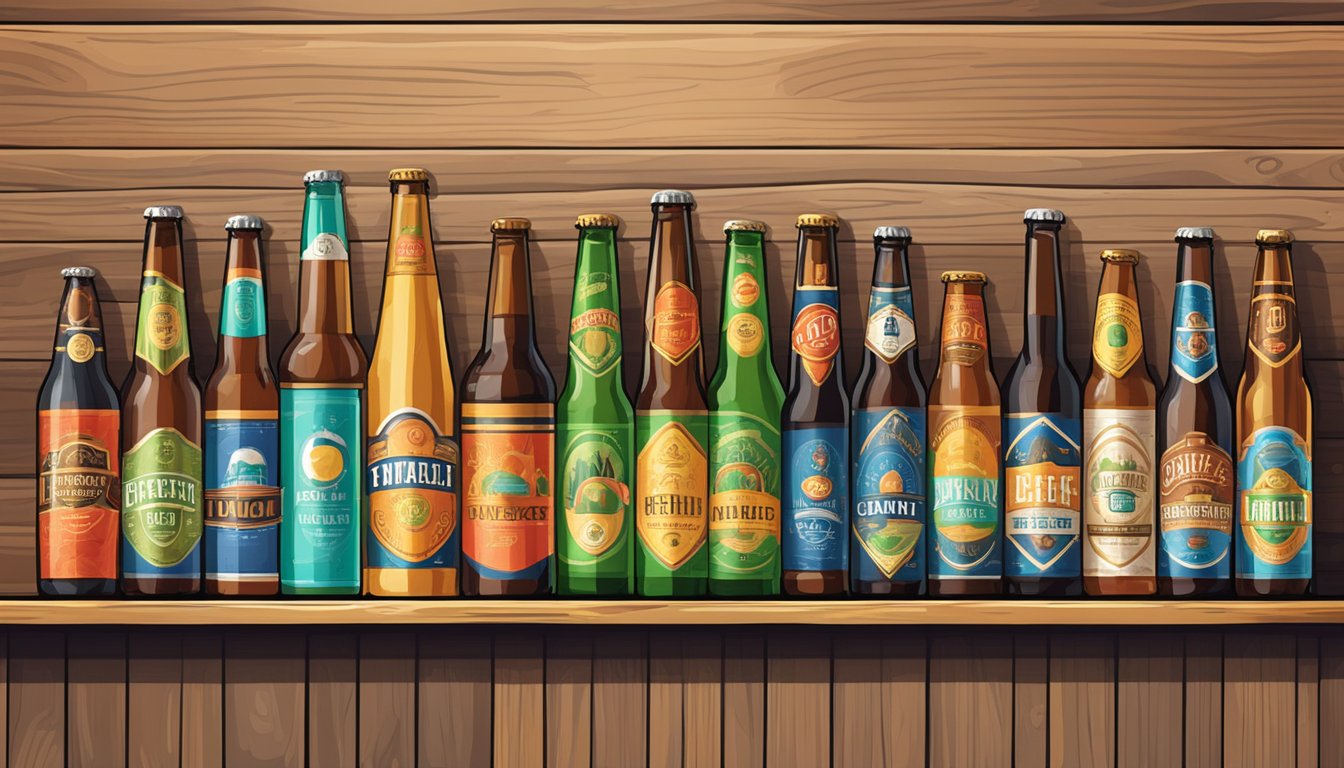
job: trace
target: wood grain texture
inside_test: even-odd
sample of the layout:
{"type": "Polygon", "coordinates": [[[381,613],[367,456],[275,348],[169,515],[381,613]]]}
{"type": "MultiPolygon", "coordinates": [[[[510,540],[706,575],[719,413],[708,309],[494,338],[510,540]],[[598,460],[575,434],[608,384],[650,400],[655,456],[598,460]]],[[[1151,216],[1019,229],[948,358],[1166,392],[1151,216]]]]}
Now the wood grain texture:
{"type": "Polygon", "coordinates": [[[767,663],[765,753],[770,766],[805,768],[827,764],[831,750],[833,719],[830,705],[832,637],[822,630],[805,634],[777,632],[768,635],[766,646],[767,663]]]}
{"type": "Polygon", "coordinates": [[[415,765],[416,750],[415,737],[416,638],[411,632],[361,632],[359,652],[359,713],[358,740],[361,765],[376,765],[391,768],[409,768],[415,765]]]}
{"type": "Polygon", "coordinates": [[[1224,644],[1224,719],[1223,724],[1225,765],[1235,768],[1278,764],[1293,765],[1296,759],[1297,733],[1296,706],[1297,643],[1295,635],[1251,632],[1228,632],[1224,644]]]}
{"type": "Polygon", "coordinates": [[[64,633],[48,631],[11,632],[8,637],[7,662],[8,766],[42,768],[63,766],[66,761],[66,639],[64,633]]]}
{"type": "Polygon", "coordinates": [[[183,653],[182,634],[161,630],[134,630],[129,635],[127,711],[128,715],[127,748],[127,765],[148,768],[178,764],[181,759],[183,653]]]}
{"type": "Polygon", "coordinates": [[[546,766],[568,765],[592,765],[592,744],[593,646],[591,634],[581,630],[560,630],[547,633],[545,643],[546,650],[545,671],[546,766]]]}
{"type": "Polygon", "coordinates": [[[721,750],[723,639],[710,632],[673,632],[653,633],[649,640],[649,676],[648,765],[674,768],[685,765],[719,766],[721,750]]]}
{"type": "Polygon", "coordinates": [[[1223,764],[1223,634],[1213,632],[1191,632],[1184,635],[1185,670],[1184,717],[1184,757],[1186,768],[1217,768],[1223,764]]]}
{"type": "Polygon", "coordinates": [[[307,639],[307,709],[306,726],[308,734],[318,734],[318,738],[308,740],[307,753],[310,765],[330,766],[334,768],[352,768],[356,765],[357,753],[358,715],[357,708],[359,677],[358,639],[352,632],[318,630],[309,633],[307,639]]]}
{"type": "Polygon", "coordinates": [[[895,635],[879,630],[861,630],[837,639],[833,646],[831,699],[833,711],[831,764],[837,766],[857,765],[913,768],[924,765],[926,724],[927,672],[927,638],[924,632],[905,632],[895,635]]]}
{"type": "Polygon", "coordinates": [[[1179,768],[1183,765],[1184,669],[1184,650],[1181,644],[1149,633],[1125,633],[1118,636],[1116,763],[1121,768],[1179,768]]]}
{"type": "Polygon", "coordinates": [[[966,147],[1261,146],[1270,130],[1282,146],[1336,146],[1344,85],[1333,74],[1344,62],[1343,29],[1335,27],[925,26],[891,46],[892,31],[876,26],[572,25],[561,36],[545,25],[521,24],[453,29],[407,25],[365,27],[336,25],[11,27],[0,34],[0,60],[12,62],[0,84],[17,95],[0,116],[0,131],[11,146],[238,147],[437,146],[449,124],[455,146],[807,146],[966,147]],[[1050,98],[1040,98],[1041,72],[1051,72],[1050,98]],[[1238,84],[1236,88],[1209,88],[1210,78],[1238,84]],[[265,87],[256,87],[258,66],[267,68],[265,87]]]}
{"type": "Polygon", "coordinates": [[[1116,747],[1116,699],[1115,638],[1109,635],[1079,632],[1051,634],[1050,640],[1049,704],[1050,763],[1054,766],[1086,765],[1099,767],[1115,765],[1116,747]]]}
{"type": "Polygon", "coordinates": [[[183,763],[204,768],[223,768],[226,752],[224,736],[226,719],[224,715],[225,695],[223,643],[223,632],[215,629],[200,629],[185,634],[183,642],[182,711],[182,745],[183,763]]]}
{"type": "Polygon", "coordinates": [[[978,634],[931,635],[929,643],[928,766],[985,768],[1002,765],[1013,753],[1012,636],[982,631],[978,634]]]}
{"type": "Polygon", "coordinates": [[[128,646],[126,633],[114,631],[75,631],[68,635],[66,646],[66,748],[67,764],[73,768],[92,768],[107,764],[109,756],[124,756],[126,752],[126,679],[128,646]]]}
{"type": "Polygon", "coordinates": [[[494,729],[494,764],[500,768],[539,768],[545,764],[546,723],[545,714],[545,662],[544,639],[539,631],[496,633],[494,640],[495,649],[493,689],[494,722],[510,726],[494,729]]]}
{"type": "Polygon", "coordinates": [[[1328,766],[1344,758],[1344,730],[1336,725],[1344,721],[1344,638],[1332,633],[1320,638],[1320,657],[1318,703],[1318,721],[1322,726],[1319,731],[1319,754],[1321,764],[1328,766]]]}
{"type": "Polygon", "coordinates": [[[1014,714],[1013,765],[1021,768],[1044,768],[1048,762],[1049,688],[1049,636],[1043,633],[1018,634],[1014,638],[1014,676],[1013,680],[1014,714]]]}
{"type": "MultiPolygon", "coordinates": [[[[1321,637],[1314,632],[1309,630],[1298,635],[1295,715],[1296,723],[1296,768],[1317,768],[1321,763],[1319,751],[1320,739],[1320,669],[1321,637]]],[[[1327,764],[1334,761],[1342,755],[1326,757],[1327,764]]],[[[1337,721],[1327,721],[1327,727],[1333,727],[1337,721]]]]}
{"type": "Polygon", "coordinates": [[[491,765],[491,733],[493,690],[492,643],[488,633],[469,629],[454,631],[428,629],[417,633],[419,646],[417,688],[419,725],[417,733],[418,764],[426,768],[486,768],[491,765]]]}
{"type": "Polygon", "coordinates": [[[757,632],[727,631],[724,638],[723,682],[723,768],[760,768],[766,764],[766,666],[764,637],[757,632]]]}
{"type": "Polygon", "coordinates": [[[593,768],[621,768],[625,766],[642,764],[647,758],[648,702],[647,633],[635,631],[603,632],[594,638],[592,762],[593,768]]]}
{"type": "MultiPolygon", "coordinates": [[[[32,595],[36,593],[36,481],[29,478],[19,479],[0,479],[0,595],[32,595]]],[[[34,442],[24,441],[31,451],[35,442],[35,434],[26,432],[9,432],[0,427],[0,433],[9,436],[9,443],[25,440],[30,433],[34,442]]]]}
{"type": "Polygon", "coordinates": [[[233,764],[288,768],[305,765],[306,677],[306,646],[303,636],[295,631],[229,632],[226,639],[224,708],[226,720],[229,724],[224,742],[225,765],[233,764]]]}

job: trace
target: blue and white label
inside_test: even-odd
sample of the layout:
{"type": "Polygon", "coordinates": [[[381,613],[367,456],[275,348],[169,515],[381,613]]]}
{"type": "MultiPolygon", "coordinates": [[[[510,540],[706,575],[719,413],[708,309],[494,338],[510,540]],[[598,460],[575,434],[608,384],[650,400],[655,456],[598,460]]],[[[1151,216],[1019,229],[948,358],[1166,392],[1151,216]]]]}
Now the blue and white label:
{"type": "Polygon", "coordinates": [[[785,430],[782,436],[784,463],[782,566],[786,571],[843,571],[847,568],[848,552],[846,537],[849,510],[847,482],[848,478],[847,433],[843,426],[785,430]]]}
{"type": "Polygon", "coordinates": [[[925,442],[926,417],[922,408],[859,408],[853,415],[853,464],[854,502],[852,524],[852,580],[859,581],[923,582],[925,576],[926,469],[925,442]]]}
{"type": "Polygon", "coordinates": [[[885,362],[893,363],[906,351],[914,347],[917,341],[915,328],[913,303],[909,286],[893,286],[874,284],[871,290],[865,337],[865,346],[885,362]]]}
{"type": "Polygon", "coordinates": [[[1055,578],[1078,578],[1081,574],[1081,424],[1079,419],[1056,414],[1009,414],[1005,419],[1007,446],[1004,459],[1005,485],[1005,536],[1008,544],[1005,557],[1005,574],[1011,577],[1055,578]]]}
{"type": "Polygon", "coordinates": [[[279,539],[278,528],[281,518],[279,478],[279,427],[276,419],[206,419],[205,426],[204,558],[206,578],[227,581],[272,581],[278,578],[279,539]]]}
{"type": "Polygon", "coordinates": [[[1236,570],[1238,578],[1255,579],[1310,579],[1312,575],[1312,473],[1310,445],[1294,431],[1283,427],[1267,427],[1256,431],[1243,444],[1237,465],[1239,485],[1236,570]]]}
{"type": "Polygon", "coordinates": [[[1171,363],[1180,377],[1192,382],[1202,382],[1217,369],[1218,363],[1213,295],[1211,287],[1205,283],[1197,281],[1184,281],[1176,284],[1172,326],[1171,363]]]}

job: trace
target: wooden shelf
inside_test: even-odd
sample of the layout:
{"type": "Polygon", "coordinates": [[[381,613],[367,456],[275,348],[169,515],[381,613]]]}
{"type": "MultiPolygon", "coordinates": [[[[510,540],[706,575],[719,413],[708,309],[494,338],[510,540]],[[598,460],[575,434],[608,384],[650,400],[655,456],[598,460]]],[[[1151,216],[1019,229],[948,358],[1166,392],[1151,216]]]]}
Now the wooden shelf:
{"type": "Polygon", "coordinates": [[[1344,624],[1344,600],[1253,601],[1051,600],[750,601],[584,600],[536,600],[514,601],[461,599],[385,600],[216,600],[144,601],[135,600],[61,601],[34,599],[0,600],[0,625],[374,625],[423,624],[648,625],[1028,625],[1035,626],[1344,624]]]}

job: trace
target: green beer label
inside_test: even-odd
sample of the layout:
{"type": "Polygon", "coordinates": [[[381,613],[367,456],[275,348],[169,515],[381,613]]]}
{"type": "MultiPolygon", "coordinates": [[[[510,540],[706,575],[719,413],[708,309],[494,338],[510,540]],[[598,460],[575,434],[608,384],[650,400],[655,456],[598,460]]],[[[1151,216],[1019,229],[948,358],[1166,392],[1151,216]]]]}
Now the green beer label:
{"type": "Polygon", "coordinates": [[[186,332],[186,303],[183,288],[157,272],[145,272],[143,277],[138,312],[135,355],[148,363],[162,374],[168,374],[190,356],[189,341],[186,332]]]}
{"type": "Polygon", "coordinates": [[[571,357],[595,376],[601,376],[615,369],[621,359],[620,316],[615,312],[603,306],[578,313],[571,321],[570,336],[571,357]]]}
{"type": "Polygon", "coordinates": [[[563,427],[564,451],[561,458],[561,490],[567,540],[561,548],[560,557],[572,566],[592,566],[620,555],[626,548],[631,497],[627,438],[628,428],[620,425],[568,424],[563,427]]]}
{"type": "Polygon", "coordinates": [[[161,428],[152,431],[123,456],[123,535],[136,555],[154,568],[170,568],[181,563],[196,550],[203,531],[201,490],[203,466],[200,447],[187,439],[175,429],[161,428]]]}
{"type": "Polygon", "coordinates": [[[777,426],[750,414],[736,411],[719,411],[711,414],[711,473],[709,535],[711,568],[718,577],[744,576],[767,571],[778,561],[780,529],[780,434],[777,426]]]}

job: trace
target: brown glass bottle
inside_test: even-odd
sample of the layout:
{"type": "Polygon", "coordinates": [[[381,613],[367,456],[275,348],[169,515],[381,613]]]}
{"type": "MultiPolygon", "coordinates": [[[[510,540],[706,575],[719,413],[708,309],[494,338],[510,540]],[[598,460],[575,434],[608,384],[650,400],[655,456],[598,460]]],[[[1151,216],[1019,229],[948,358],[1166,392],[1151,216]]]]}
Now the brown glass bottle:
{"type": "Polygon", "coordinates": [[[181,209],[175,206],[157,206],[145,210],[146,226],[141,289],[132,368],[122,389],[123,505],[122,589],[126,595],[161,596],[197,594],[201,587],[202,485],[202,398],[192,367],[182,248],[181,209]]]}
{"type": "Polygon", "coordinates": [[[536,344],[528,237],[531,223],[525,218],[501,218],[490,223],[494,241],[485,326],[481,349],[466,371],[462,384],[463,524],[462,593],[468,596],[532,596],[550,593],[554,544],[554,488],[555,385],[536,344]]]}
{"type": "Polygon", "coordinates": [[[942,273],[945,290],[942,317],[939,366],[928,396],[929,503],[931,542],[929,560],[929,593],[934,596],[991,595],[1002,593],[1001,427],[1000,389],[993,374],[983,291],[988,278],[981,272],[951,271],[942,273]]]}
{"type": "Polygon", "coordinates": [[[1091,370],[1084,391],[1084,486],[1089,490],[1084,500],[1084,589],[1088,595],[1150,595],[1156,592],[1156,546],[1154,534],[1157,502],[1155,484],[1156,389],[1147,364],[1142,321],[1138,300],[1136,266],[1141,255],[1134,250],[1110,249],[1101,252],[1103,265],[1094,323],[1091,370]]]}
{"type": "Polygon", "coordinates": [[[782,591],[797,596],[844,595],[847,589],[849,518],[849,428],[850,406],[844,373],[836,246],[837,217],[829,214],[802,214],[795,223],[798,229],[788,391],[783,409],[781,514],[782,591]]]}
{"type": "Polygon", "coordinates": [[[1178,254],[1170,356],[1166,382],[1158,404],[1158,589],[1163,596],[1203,596],[1228,593],[1231,586],[1235,470],[1231,456],[1235,438],[1233,411],[1220,366],[1214,307],[1212,256],[1213,229],[1184,227],[1177,231],[1178,254]]]}
{"type": "Polygon", "coordinates": [[[1082,594],[1081,485],[1082,401],[1079,381],[1067,358],[1065,306],[1059,240],[1065,214],[1053,209],[1026,210],[1026,273],[1023,346],[1008,373],[1003,386],[1004,436],[1004,523],[1005,577],[1007,593],[1016,595],[1073,596],[1082,594]]]}

